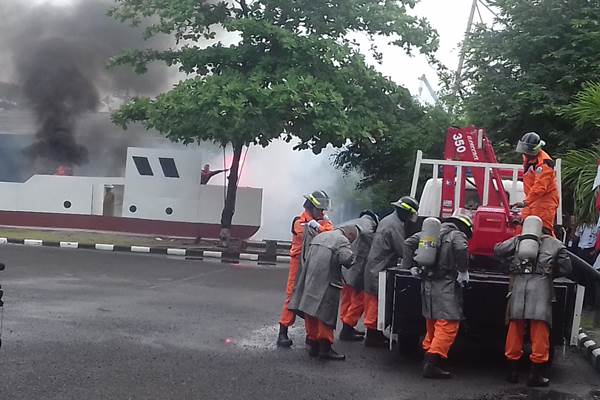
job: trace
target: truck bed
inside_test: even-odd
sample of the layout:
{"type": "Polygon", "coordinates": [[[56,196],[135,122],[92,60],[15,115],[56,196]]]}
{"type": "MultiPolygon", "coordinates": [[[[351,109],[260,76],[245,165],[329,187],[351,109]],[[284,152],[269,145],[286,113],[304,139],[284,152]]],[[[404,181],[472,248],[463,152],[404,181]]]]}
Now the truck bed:
{"type": "MultiPolygon", "coordinates": [[[[503,344],[506,333],[505,311],[509,277],[503,274],[482,272],[470,272],[470,286],[463,291],[465,320],[461,323],[460,336],[467,340],[503,344]]],[[[402,346],[403,341],[414,342],[424,334],[424,320],[421,314],[420,279],[412,276],[409,271],[398,268],[392,268],[380,274],[380,305],[385,306],[380,308],[380,330],[389,330],[402,346]]],[[[570,280],[561,278],[555,280],[556,301],[553,305],[553,323],[551,339],[553,345],[576,344],[584,289],[570,280]]]]}

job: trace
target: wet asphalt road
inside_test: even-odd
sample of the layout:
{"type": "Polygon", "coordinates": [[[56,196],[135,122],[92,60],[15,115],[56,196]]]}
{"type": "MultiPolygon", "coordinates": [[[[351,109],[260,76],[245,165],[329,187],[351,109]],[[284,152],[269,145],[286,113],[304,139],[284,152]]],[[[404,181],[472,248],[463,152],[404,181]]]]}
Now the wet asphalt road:
{"type": "MultiPolygon", "coordinates": [[[[249,265],[233,266],[216,262],[188,261],[160,256],[104,253],[89,251],[9,246],[0,248],[0,259],[7,264],[7,270],[0,273],[0,281],[5,291],[3,345],[0,351],[0,399],[291,399],[554,399],[600,399],[600,376],[574,352],[561,355],[553,369],[551,391],[527,391],[523,385],[512,386],[503,382],[502,365],[480,353],[452,366],[456,378],[448,382],[425,381],[420,378],[419,361],[385,351],[365,349],[361,344],[337,343],[338,350],[346,353],[348,360],[342,363],[328,363],[310,359],[301,346],[282,351],[273,345],[287,272],[286,268],[249,265]]],[[[303,325],[301,321],[291,334],[301,343],[303,325]]]]}

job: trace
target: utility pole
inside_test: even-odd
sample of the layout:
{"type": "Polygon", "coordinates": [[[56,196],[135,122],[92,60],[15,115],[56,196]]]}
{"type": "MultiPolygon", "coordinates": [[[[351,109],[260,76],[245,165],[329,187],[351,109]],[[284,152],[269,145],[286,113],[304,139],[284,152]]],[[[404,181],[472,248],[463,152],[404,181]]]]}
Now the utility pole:
{"type": "Polygon", "coordinates": [[[433,99],[436,104],[439,102],[439,98],[433,89],[425,74],[422,75],[422,76],[417,79],[421,80],[426,87],[430,95],[433,99]]]}
{"type": "Polygon", "coordinates": [[[472,27],[477,6],[479,0],[473,0],[473,1],[467,26],[465,33],[465,37],[461,48],[458,66],[456,71],[454,85],[453,93],[453,97],[457,97],[460,87],[462,75],[462,71],[464,62],[465,54],[465,50],[472,27]]]}

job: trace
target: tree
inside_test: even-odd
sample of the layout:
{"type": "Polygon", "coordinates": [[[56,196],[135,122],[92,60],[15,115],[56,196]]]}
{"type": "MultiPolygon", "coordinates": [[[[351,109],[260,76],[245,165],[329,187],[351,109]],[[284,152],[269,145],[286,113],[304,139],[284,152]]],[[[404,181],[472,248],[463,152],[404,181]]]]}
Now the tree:
{"type": "MultiPolygon", "coordinates": [[[[590,223],[596,223],[598,215],[595,205],[598,192],[593,190],[593,185],[597,172],[597,164],[600,159],[600,145],[597,144],[591,147],[569,151],[564,157],[564,169],[563,173],[565,185],[569,191],[573,193],[575,216],[579,222],[590,223]]],[[[572,119],[576,125],[583,130],[595,127],[600,127],[600,83],[591,83],[575,96],[573,103],[564,110],[563,114],[572,119]]]]}
{"type": "Polygon", "coordinates": [[[382,35],[409,53],[415,49],[429,55],[437,49],[437,36],[426,21],[407,15],[407,8],[414,7],[416,0],[389,1],[349,0],[258,0],[254,1],[162,0],[116,0],[116,5],[109,12],[114,18],[136,25],[146,22],[145,37],[161,34],[173,34],[179,46],[165,50],[130,50],[113,60],[113,64],[131,64],[139,74],[144,72],[149,62],[158,61],[177,66],[190,77],[177,84],[172,90],[153,99],[139,98],[123,106],[112,118],[123,127],[135,120],[157,130],[172,140],[184,143],[212,141],[224,146],[232,144],[234,154],[221,223],[223,236],[227,237],[234,212],[240,156],[244,146],[255,145],[267,146],[274,138],[299,139],[296,149],[312,149],[316,154],[329,144],[339,148],[349,141],[358,141],[368,137],[378,137],[390,131],[387,113],[402,114],[402,109],[413,103],[409,93],[375,71],[359,52],[358,43],[347,38],[350,32],[361,32],[371,39],[382,35]],[[236,44],[227,46],[218,38],[223,32],[240,36],[236,44]]]}
{"type": "Polygon", "coordinates": [[[470,121],[489,130],[493,139],[497,142],[506,144],[511,151],[521,135],[529,131],[537,131],[543,136],[551,153],[559,153],[570,149],[587,146],[592,141],[600,138],[600,128],[582,129],[560,111],[571,102],[573,96],[581,90],[584,83],[596,79],[600,73],[600,32],[598,28],[600,17],[600,3],[587,0],[496,0],[491,2],[498,12],[495,27],[479,25],[469,39],[466,51],[464,98],[463,107],[470,121]]]}
{"type": "Polygon", "coordinates": [[[424,107],[413,101],[403,111],[403,118],[401,119],[390,113],[388,123],[392,128],[384,135],[379,136],[377,140],[361,139],[354,142],[337,153],[334,164],[347,172],[353,169],[359,170],[363,177],[358,187],[365,189],[369,188],[374,196],[374,208],[380,211],[390,209],[389,200],[409,193],[413,175],[414,165],[417,150],[421,150],[430,157],[442,157],[447,128],[452,125],[450,116],[442,107],[424,107]]]}

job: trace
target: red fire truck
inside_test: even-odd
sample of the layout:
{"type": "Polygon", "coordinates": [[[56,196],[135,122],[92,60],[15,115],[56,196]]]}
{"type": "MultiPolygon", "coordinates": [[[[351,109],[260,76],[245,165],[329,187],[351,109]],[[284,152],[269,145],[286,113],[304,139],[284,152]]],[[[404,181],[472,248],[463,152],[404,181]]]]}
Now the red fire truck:
{"type": "MultiPolygon", "coordinates": [[[[474,233],[469,245],[471,284],[463,293],[466,320],[462,324],[461,335],[464,340],[484,340],[488,343],[503,343],[506,330],[504,321],[508,278],[504,270],[493,257],[493,248],[495,244],[515,235],[515,229],[519,221],[519,211],[510,206],[523,200],[523,165],[498,163],[491,143],[484,130],[476,127],[447,129],[444,160],[426,159],[418,150],[412,185],[411,194],[414,198],[421,189],[419,214],[422,220],[427,217],[447,218],[458,208],[471,212],[474,223],[474,233]],[[426,166],[431,167],[429,179],[425,179],[424,185],[419,183],[427,176],[426,166]]],[[[401,349],[418,349],[418,341],[424,332],[424,322],[421,315],[420,294],[420,281],[401,268],[393,268],[379,275],[379,329],[388,333],[401,349]]],[[[576,345],[585,287],[569,279],[556,279],[555,286],[557,301],[554,306],[552,344],[576,345]]],[[[560,191],[561,169],[561,160],[556,160],[556,174],[560,191]]],[[[562,201],[557,216],[557,230],[562,230],[562,201]]],[[[581,259],[574,259],[579,269],[583,268],[581,259]]]]}

